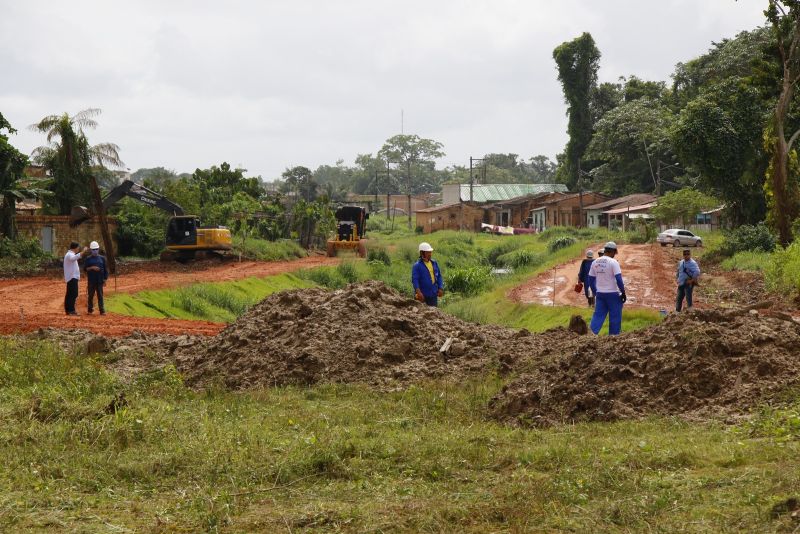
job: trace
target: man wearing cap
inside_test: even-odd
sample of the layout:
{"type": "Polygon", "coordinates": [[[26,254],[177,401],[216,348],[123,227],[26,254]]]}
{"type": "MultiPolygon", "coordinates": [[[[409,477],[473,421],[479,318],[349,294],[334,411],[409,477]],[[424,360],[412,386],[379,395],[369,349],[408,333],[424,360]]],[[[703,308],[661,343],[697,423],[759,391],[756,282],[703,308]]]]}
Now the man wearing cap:
{"type": "Polygon", "coordinates": [[[103,292],[103,287],[108,277],[105,258],[99,254],[100,248],[98,242],[92,241],[89,248],[91,253],[84,263],[84,267],[87,274],[88,284],[88,313],[93,314],[94,295],[97,294],[98,307],[101,315],[105,315],[103,292]]]}
{"type": "Polygon", "coordinates": [[[578,276],[579,281],[583,284],[584,292],[590,307],[594,305],[595,299],[595,295],[591,290],[588,278],[589,270],[594,260],[594,254],[592,250],[587,250],[586,254],[586,258],[582,260],[579,271],[578,276]]]}
{"type": "Polygon", "coordinates": [[[599,333],[607,315],[609,319],[609,335],[619,335],[621,328],[623,303],[627,301],[620,265],[615,258],[617,251],[617,244],[611,241],[604,245],[605,254],[593,262],[589,271],[589,283],[596,297],[595,310],[589,327],[595,335],[599,333]]]}
{"type": "Polygon", "coordinates": [[[437,262],[431,258],[433,249],[429,243],[424,242],[419,245],[419,258],[412,267],[412,283],[415,293],[415,299],[430,306],[437,306],[439,297],[443,296],[443,283],[441,273],[437,262]]]}
{"type": "Polygon", "coordinates": [[[75,316],[79,315],[75,309],[75,305],[79,292],[79,288],[80,270],[78,261],[89,252],[85,247],[81,252],[79,243],[75,242],[71,242],[63,260],[63,265],[64,277],[66,284],[66,291],[64,303],[65,314],[75,316]]]}
{"type": "Polygon", "coordinates": [[[691,258],[691,251],[686,248],[683,252],[683,259],[679,262],[676,277],[677,288],[676,307],[676,311],[681,312],[683,301],[685,296],[688,309],[693,307],[693,289],[697,282],[701,273],[697,262],[691,258]]]}

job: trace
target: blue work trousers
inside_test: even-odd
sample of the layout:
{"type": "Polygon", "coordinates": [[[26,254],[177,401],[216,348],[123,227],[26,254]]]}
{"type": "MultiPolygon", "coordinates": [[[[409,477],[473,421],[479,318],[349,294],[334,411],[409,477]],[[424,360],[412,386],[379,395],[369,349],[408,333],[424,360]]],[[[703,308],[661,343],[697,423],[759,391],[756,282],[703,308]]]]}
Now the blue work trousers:
{"type": "Polygon", "coordinates": [[[600,292],[596,294],[595,310],[590,323],[590,328],[594,334],[599,334],[607,315],[609,319],[609,335],[617,335],[621,333],[622,311],[623,305],[620,294],[616,293],[604,293],[600,292]]]}
{"type": "Polygon", "coordinates": [[[425,296],[425,302],[428,306],[437,307],[438,305],[438,295],[434,295],[432,296],[425,296]]]}
{"type": "Polygon", "coordinates": [[[679,286],[678,286],[676,302],[676,311],[680,312],[682,308],[684,298],[685,296],[688,308],[692,308],[693,304],[692,298],[694,285],[685,283],[679,286]]]}

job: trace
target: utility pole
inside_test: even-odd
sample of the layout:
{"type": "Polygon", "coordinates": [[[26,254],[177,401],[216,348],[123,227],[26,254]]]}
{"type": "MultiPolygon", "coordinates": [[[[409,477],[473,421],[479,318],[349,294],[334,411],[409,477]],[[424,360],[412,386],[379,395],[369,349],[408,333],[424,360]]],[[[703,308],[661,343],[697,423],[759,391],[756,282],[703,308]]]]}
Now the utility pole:
{"type": "Polygon", "coordinates": [[[407,161],[407,168],[408,196],[407,194],[408,202],[408,228],[411,229],[412,227],[412,210],[411,201],[412,203],[411,194],[411,189],[412,185],[411,181],[410,158],[407,161]]]}
{"type": "Polygon", "coordinates": [[[379,170],[375,169],[374,184],[375,207],[376,212],[377,211],[378,203],[378,171],[379,170]]]}
{"type": "Polygon", "coordinates": [[[389,217],[390,201],[391,182],[390,173],[390,164],[387,158],[386,165],[387,179],[386,186],[387,190],[386,193],[387,197],[386,204],[386,210],[387,218],[389,217]]]}
{"type": "MultiPolygon", "coordinates": [[[[470,180],[470,202],[474,201],[473,200],[473,189],[474,181],[473,168],[473,163],[479,161],[484,163],[485,158],[474,158],[470,156],[470,168],[469,172],[470,180]]],[[[485,184],[486,176],[485,162],[482,167],[481,173],[485,184]]]]}

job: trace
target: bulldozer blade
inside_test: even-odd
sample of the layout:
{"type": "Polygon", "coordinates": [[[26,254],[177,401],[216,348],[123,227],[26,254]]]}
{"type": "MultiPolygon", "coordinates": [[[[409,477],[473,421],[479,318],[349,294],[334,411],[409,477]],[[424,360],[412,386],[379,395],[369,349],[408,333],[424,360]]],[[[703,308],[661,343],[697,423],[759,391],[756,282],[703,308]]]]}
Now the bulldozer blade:
{"type": "Polygon", "coordinates": [[[79,225],[92,217],[91,213],[89,211],[86,207],[82,206],[74,206],[71,211],[69,223],[68,223],[70,227],[75,227],[79,225]]]}

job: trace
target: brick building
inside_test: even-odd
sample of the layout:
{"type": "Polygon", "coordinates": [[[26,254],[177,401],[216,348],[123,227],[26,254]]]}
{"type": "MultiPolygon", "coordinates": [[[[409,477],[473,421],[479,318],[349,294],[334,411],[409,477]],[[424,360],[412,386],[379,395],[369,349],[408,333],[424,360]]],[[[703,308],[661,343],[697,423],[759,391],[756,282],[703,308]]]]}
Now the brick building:
{"type": "Polygon", "coordinates": [[[446,229],[457,230],[461,229],[470,231],[479,232],[487,214],[485,209],[475,203],[460,203],[421,209],[416,212],[416,225],[425,233],[446,229]]]}
{"type": "MultiPolygon", "coordinates": [[[[95,240],[102,244],[102,235],[98,218],[93,218],[74,228],[68,227],[69,216],[35,215],[26,215],[16,214],[16,223],[19,235],[38,239],[44,251],[51,253],[56,256],[60,256],[67,252],[70,241],[77,241],[83,246],[95,240]]],[[[117,247],[117,243],[113,236],[117,227],[117,220],[113,217],[107,217],[110,232],[114,241],[115,251],[117,247]]]]}
{"type": "Polygon", "coordinates": [[[586,206],[599,203],[608,199],[607,195],[594,192],[582,192],[544,198],[530,210],[531,226],[539,231],[556,226],[587,227],[587,222],[586,206]],[[584,207],[583,220],[581,220],[581,201],[584,207]]]}

